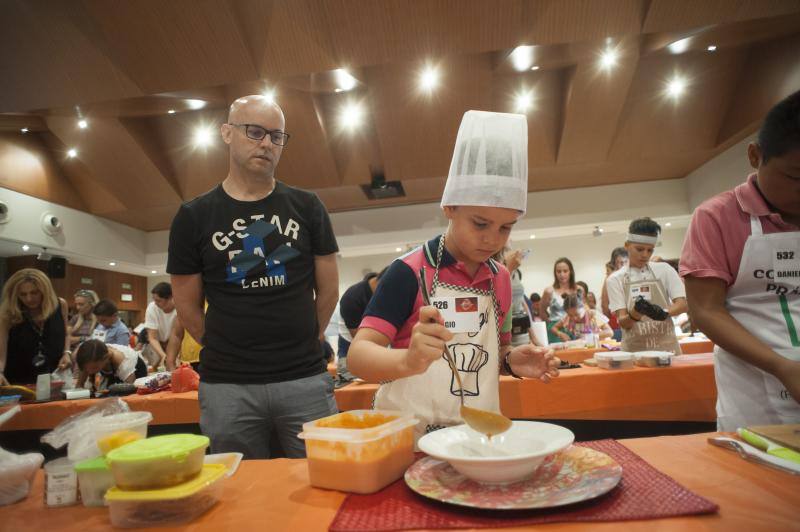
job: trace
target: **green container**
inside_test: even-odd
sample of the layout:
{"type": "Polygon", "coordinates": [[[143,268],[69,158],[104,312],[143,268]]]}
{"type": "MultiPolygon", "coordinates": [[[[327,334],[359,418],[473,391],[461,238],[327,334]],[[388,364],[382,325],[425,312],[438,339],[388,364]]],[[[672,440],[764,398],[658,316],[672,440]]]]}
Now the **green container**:
{"type": "Polygon", "coordinates": [[[109,464],[117,486],[124,490],[155,489],[173,486],[189,480],[199,474],[202,468],[205,451],[209,444],[208,437],[191,434],[174,434],[154,437],[130,442],[109,452],[106,458],[109,464]]]}
{"type": "Polygon", "coordinates": [[[83,504],[88,507],[95,506],[104,506],[105,502],[104,498],[107,491],[114,486],[114,479],[110,469],[104,457],[99,457],[80,462],[74,466],[77,474],[79,487],[83,504]]]}

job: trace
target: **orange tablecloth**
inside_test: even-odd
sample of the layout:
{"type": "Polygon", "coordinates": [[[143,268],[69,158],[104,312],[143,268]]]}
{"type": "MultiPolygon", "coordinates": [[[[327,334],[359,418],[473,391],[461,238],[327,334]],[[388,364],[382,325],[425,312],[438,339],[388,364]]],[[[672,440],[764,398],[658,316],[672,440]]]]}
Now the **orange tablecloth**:
{"type": "MultiPolygon", "coordinates": [[[[147,395],[132,395],[123,397],[133,411],[148,411],[152,413],[154,418],[151,424],[172,424],[199,423],[199,405],[196,391],[181,393],[163,392],[147,395]]],[[[46,403],[21,405],[23,410],[2,426],[0,430],[27,430],[50,429],[56,426],[68,416],[81,412],[90,407],[97,404],[97,400],[88,399],[84,400],[57,401],[46,403]]]]}
{"type": "MultiPolygon", "coordinates": [[[[594,531],[616,531],[622,527],[626,532],[723,531],[771,532],[798,529],[798,509],[800,505],[800,478],[744,461],[733,452],[706,444],[706,438],[712,434],[691,435],[624,440],[620,441],[655,467],[697,493],[719,504],[719,514],[617,523],[560,523],[536,526],[537,530],[568,532],[590,529],[594,531]]],[[[190,525],[157,530],[191,531],[248,530],[267,528],[271,530],[324,531],[328,528],[345,497],[343,493],[309,487],[306,460],[277,459],[269,461],[243,461],[235,475],[227,481],[221,502],[190,525]]],[[[112,530],[107,509],[78,506],[49,509],[43,507],[43,479],[41,471],[35,479],[31,495],[22,502],[0,509],[0,522],[5,530],[57,530],[61,531],[112,530]]]]}
{"type": "MultiPolygon", "coordinates": [[[[572,349],[558,350],[554,353],[561,359],[573,363],[580,363],[589,358],[596,352],[606,351],[606,349],[591,349],[582,348],[578,349],[572,349]]],[[[681,349],[683,354],[694,354],[709,353],[713,351],[714,345],[709,339],[704,341],[698,341],[688,342],[684,341],[680,342],[681,349]]]]}
{"type": "MultiPolygon", "coordinates": [[[[635,368],[628,370],[607,370],[591,367],[565,370],[548,385],[536,380],[522,380],[501,376],[500,389],[501,408],[504,415],[517,419],[639,420],[658,421],[714,421],[716,417],[715,409],[716,395],[712,354],[685,356],[677,358],[672,366],[665,368],[635,368]]],[[[336,391],[336,397],[340,410],[370,408],[377,384],[351,384],[336,391]]]]}

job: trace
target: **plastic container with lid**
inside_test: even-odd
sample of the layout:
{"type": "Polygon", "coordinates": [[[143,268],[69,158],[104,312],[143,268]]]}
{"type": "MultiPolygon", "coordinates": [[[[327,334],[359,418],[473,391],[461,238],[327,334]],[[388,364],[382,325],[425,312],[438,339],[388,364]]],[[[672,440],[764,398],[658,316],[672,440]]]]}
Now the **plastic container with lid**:
{"type": "Polygon", "coordinates": [[[357,493],[370,493],[375,492],[401,477],[414,460],[413,443],[413,428],[418,422],[412,415],[396,411],[366,410],[353,410],[303,424],[303,432],[297,435],[305,441],[310,481],[312,486],[357,493]]]}
{"type": "Polygon", "coordinates": [[[110,488],[105,496],[109,509],[112,526],[127,528],[182,524],[188,523],[201,515],[218,502],[222,495],[223,483],[225,478],[226,466],[219,464],[208,464],[203,466],[200,474],[188,481],[171,487],[153,490],[138,490],[128,491],[115,487],[110,488]]]}
{"type": "Polygon", "coordinates": [[[170,434],[131,442],[113,450],[106,456],[117,486],[124,490],[154,489],[173,486],[189,480],[201,472],[205,451],[209,444],[208,437],[191,434],[170,434]]]}
{"type": "Polygon", "coordinates": [[[627,352],[619,351],[617,352],[598,352],[594,354],[594,357],[597,362],[598,367],[605,369],[629,369],[634,367],[634,354],[627,352]]]}
{"type": "Polygon", "coordinates": [[[663,351],[644,351],[635,353],[635,359],[636,365],[647,367],[663,367],[670,366],[674,353],[663,351]]]}
{"type": "Polygon", "coordinates": [[[75,470],[78,476],[78,484],[82,501],[85,506],[105,506],[104,497],[108,489],[114,486],[114,478],[104,457],[99,457],[81,462],[75,465],[75,470]]]}
{"type": "Polygon", "coordinates": [[[154,418],[150,412],[143,411],[141,412],[126,412],[105,416],[95,416],[86,421],[87,425],[86,431],[77,438],[69,442],[68,457],[74,462],[79,462],[103,455],[97,442],[103,441],[108,436],[121,431],[126,431],[138,434],[140,438],[146,438],[148,423],[154,418]]]}

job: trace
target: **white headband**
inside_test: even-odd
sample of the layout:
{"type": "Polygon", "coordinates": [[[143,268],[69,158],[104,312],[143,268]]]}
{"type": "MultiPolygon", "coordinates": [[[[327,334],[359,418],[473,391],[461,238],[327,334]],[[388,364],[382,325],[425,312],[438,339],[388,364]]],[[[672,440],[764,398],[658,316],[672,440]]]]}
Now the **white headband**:
{"type": "Polygon", "coordinates": [[[645,244],[656,245],[658,241],[658,236],[651,236],[643,235],[628,233],[627,236],[627,240],[628,242],[645,244]]]}

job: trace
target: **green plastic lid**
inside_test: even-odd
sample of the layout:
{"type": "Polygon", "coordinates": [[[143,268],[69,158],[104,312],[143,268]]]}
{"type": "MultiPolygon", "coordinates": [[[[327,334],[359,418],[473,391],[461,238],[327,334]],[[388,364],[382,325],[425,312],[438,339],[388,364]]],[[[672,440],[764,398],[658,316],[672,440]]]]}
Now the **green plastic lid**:
{"type": "Polygon", "coordinates": [[[171,434],[142,439],[131,442],[114,449],[107,454],[106,458],[109,462],[136,461],[142,461],[162,459],[183,460],[191,453],[199,449],[205,449],[209,444],[209,437],[191,434],[171,434]]]}
{"type": "Polygon", "coordinates": [[[76,464],[74,469],[78,472],[94,472],[107,471],[110,469],[107,462],[105,458],[101,456],[96,458],[85,460],[76,464]]]}

